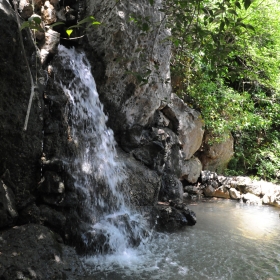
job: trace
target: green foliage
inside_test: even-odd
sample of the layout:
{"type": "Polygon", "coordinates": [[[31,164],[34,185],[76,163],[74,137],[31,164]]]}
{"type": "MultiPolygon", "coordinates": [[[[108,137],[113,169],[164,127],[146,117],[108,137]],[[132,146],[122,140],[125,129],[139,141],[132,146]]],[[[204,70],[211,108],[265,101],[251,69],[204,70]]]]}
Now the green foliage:
{"type": "Polygon", "coordinates": [[[271,180],[277,180],[280,174],[280,110],[280,73],[280,3],[275,0],[245,0],[241,1],[229,0],[219,0],[215,1],[205,0],[166,0],[162,10],[168,14],[168,26],[173,34],[170,38],[173,44],[171,67],[172,73],[172,84],[174,91],[186,101],[189,105],[200,111],[205,122],[205,127],[214,135],[222,135],[226,132],[230,132],[234,135],[235,143],[235,155],[229,166],[228,174],[249,174],[271,180]]]}
{"type": "MultiPolygon", "coordinates": [[[[23,22],[20,28],[20,30],[24,29],[25,28],[29,28],[33,30],[38,31],[44,32],[43,28],[41,26],[41,19],[39,15],[33,14],[28,20],[23,22]]],[[[92,16],[88,16],[90,17],[85,18],[77,23],[76,25],[71,26],[66,29],[66,34],[67,34],[69,38],[73,32],[74,29],[78,28],[85,28],[84,24],[86,24],[90,23],[90,25],[86,28],[88,28],[91,26],[96,26],[101,24],[100,22],[96,21],[94,17],[92,16]]],[[[52,24],[47,27],[52,28],[59,25],[65,25],[65,23],[63,22],[56,22],[52,24]]]]}

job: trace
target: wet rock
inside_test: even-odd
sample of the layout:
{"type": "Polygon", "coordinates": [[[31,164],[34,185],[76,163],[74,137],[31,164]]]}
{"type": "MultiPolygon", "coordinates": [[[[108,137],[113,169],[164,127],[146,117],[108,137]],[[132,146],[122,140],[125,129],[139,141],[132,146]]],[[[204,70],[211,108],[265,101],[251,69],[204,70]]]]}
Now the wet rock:
{"type": "Polygon", "coordinates": [[[46,171],[44,174],[44,176],[40,182],[39,187],[38,185],[38,190],[40,193],[51,194],[63,194],[65,190],[64,183],[63,183],[61,178],[60,177],[56,172],[50,171],[46,171]]]}
{"type": "Polygon", "coordinates": [[[205,133],[202,147],[197,154],[203,166],[203,170],[209,170],[213,172],[223,173],[226,168],[228,163],[232,157],[234,153],[234,147],[233,149],[234,141],[232,135],[225,135],[223,141],[217,140],[209,133],[205,133]]]}
{"type": "Polygon", "coordinates": [[[158,155],[164,148],[161,144],[162,143],[158,142],[154,141],[154,142],[148,144],[143,147],[134,149],[133,152],[133,154],[138,161],[142,162],[146,165],[150,167],[152,167],[156,164],[155,163],[154,159],[156,159],[158,155]]]}
{"type": "Polygon", "coordinates": [[[180,98],[173,94],[172,96],[171,103],[162,109],[163,114],[172,121],[168,126],[176,133],[178,133],[178,138],[181,143],[184,154],[186,160],[191,158],[196,151],[198,150],[201,145],[204,132],[203,127],[203,122],[200,113],[188,107],[180,98]]]}
{"type": "Polygon", "coordinates": [[[29,279],[48,280],[52,279],[63,280],[73,280],[78,278],[83,273],[82,268],[83,267],[73,248],[68,247],[57,241],[59,240],[58,236],[42,225],[28,224],[23,226],[15,227],[6,231],[1,232],[0,237],[0,278],[4,280],[19,279],[29,279]]]}
{"type": "Polygon", "coordinates": [[[160,178],[155,171],[149,169],[144,165],[137,161],[131,156],[125,153],[120,150],[118,150],[119,161],[125,162],[127,176],[123,184],[128,187],[129,191],[130,199],[133,205],[138,206],[153,206],[157,202],[159,189],[161,184],[160,178]]]}
{"type": "Polygon", "coordinates": [[[15,201],[13,191],[5,185],[1,179],[0,181],[0,228],[4,228],[10,226],[12,226],[16,221],[18,217],[18,213],[17,213],[15,201]]]}
{"type": "Polygon", "coordinates": [[[30,223],[39,223],[40,221],[40,211],[38,207],[37,207],[35,203],[31,203],[33,204],[27,206],[20,211],[19,212],[19,217],[17,223],[17,225],[22,225],[30,223]]]}
{"type": "Polygon", "coordinates": [[[62,213],[55,210],[45,205],[42,205],[39,207],[40,211],[40,218],[44,223],[45,224],[57,230],[61,231],[64,227],[66,223],[66,218],[62,213]]]}
{"type": "Polygon", "coordinates": [[[202,165],[198,158],[195,157],[183,162],[182,167],[181,181],[183,179],[190,183],[196,183],[198,179],[200,176],[202,169],[202,165]]]}
{"type": "Polygon", "coordinates": [[[174,176],[175,175],[163,174],[162,179],[162,185],[159,194],[159,200],[162,201],[166,201],[173,200],[179,202],[177,203],[182,202],[183,196],[183,187],[181,181],[174,176]]]}
{"type": "Polygon", "coordinates": [[[165,203],[159,202],[157,206],[158,214],[156,229],[161,230],[172,232],[182,227],[187,225],[192,226],[196,224],[196,217],[195,213],[191,210],[187,208],[188,207],[184,204],[179,204],[171,202],[172,203],[165,203]]]}
{"type": "Polygon", "coordinates": [[[44,154],[41,158],[42,166],[44,171],[48,170],[49,171],[62,172],[63,170],[63,164],[62,160],[55,158],[54,158],[47,160],[45,155],[44,154]]]}

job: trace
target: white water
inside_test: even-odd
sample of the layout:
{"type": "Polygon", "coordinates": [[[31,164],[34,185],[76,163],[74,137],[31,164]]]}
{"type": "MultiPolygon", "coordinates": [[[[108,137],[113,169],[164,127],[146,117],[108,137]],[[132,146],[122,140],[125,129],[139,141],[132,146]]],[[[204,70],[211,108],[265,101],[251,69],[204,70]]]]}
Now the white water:
{"type": "MultiPolygon", "coordinates": [[[[75,161],[69,164],[69,169],[75,180],[75,187],[81,191],[86,198],[83,202],[83,217],[90,226],[90,230],[84,235],[84,243],[89,247],[96,233],[102,233],[104,244],[98,244],[99,248],[98,253],[108,250],[116,256],[125,256],[128,251],[132,252],[131,247],[134,239],[141,241],[144,240],[140,216],[136,213],[130,210],[128,197],[123,186],[125,177],[125,172],[123,164],[117,160],[117,154],[115,148],[115,142],[112,130],[106,126],[107,118],[103,111],[103,106],[100,102],[94,79],[91,73],[90,65],[84,54],[76,51],[74,48],[68,49],[60,45],[58,57],[61,61],[66,76],[61,78],[60,84],[65,94],[69,97],[70,103],[69,116],[70,114],[71,137],[77,148],[78,153],[75,156],[75,161]]],[[[98,239],[96,243],[101,243],[98,239]]]]}

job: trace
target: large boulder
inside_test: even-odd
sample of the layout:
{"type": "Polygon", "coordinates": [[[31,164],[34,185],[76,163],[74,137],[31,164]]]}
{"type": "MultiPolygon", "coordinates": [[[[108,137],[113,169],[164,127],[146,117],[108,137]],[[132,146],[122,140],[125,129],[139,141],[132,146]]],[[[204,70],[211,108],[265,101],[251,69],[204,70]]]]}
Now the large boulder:
{"type": "MultiPolygon", "coordinates": [[[[111,0],[97,0],[95,1],[87,0],[87,14],[90,15],[94,14],[96,19],[104,23],[97,28],[88,32],[88,38],[91,48],[89,52],[95,51],[98,56],[104,60],[104,76],[99,79],[98,74],[96,81],[100,98],[109,116],[109,125],[114,131],[117,139],[119,142],[122,132],[126,129],[132,128],[135,125],[147,126],[153,118],[155,111],[164,107],[170,100],[171,91],[169,62],[170,58],[170,44],[163,40],[171,34],[165,27],[165,23],[159,25],[154,23],[159,23],[163,20],[164,16],[160,10],[161,6],[161,0],[155,2],[153,6],[147,0],[130,1],[126,2],[111,0]],[[132,16],[142,22],[150,30],[142,30],[140,25],[130,20],[131,15],[132,16]],[[148,25],[147,17],[150,23],[148,25]]],[[[94,61],[93,63],[93,73],[97,70],[94,61]]]]}
{"type": "Polygon", "coordinates": [[[140,207],[145,206],[152,206],[156,204],[158,197],[159,190],[161,185],[161,180],[156,172],[148,168],[143,164],[135,159],[129,154],[127,154],[118,149],[118,155],[120,161],[124,162],[125,166],[126,174],[126,178],[123,184],[127,190],[130,196],[130,200],[134,206],[140,207]]]}
{"type": "Polygon", "coordinates": [[[202,169],[202,165],[199,159],[195,157],[192,158],[183,162],[181,177],[181,179],[185,180],[190,183],[196,183],[198,179],[200,176],[202,169]]]}
{"type": "Polygon", "coordinates": [[[190,159],[199,148],[201,146],[204,133],[203,125],[203,121],[201,117],[200,113],[189,107],[181,99],[172,93],[172,98],[170,103],[162,109],[163,114],[170,120],[170,124],[168,125],[178,136],[182,149],[184,153],[184,159],[186,160],[190,159]]]}
{"type": "Polygon", "coordinates": [[[227,168],[227,165],[234,153],[234,140],[231,134],[227,135],[224,135],[222,139],[218,139],[212,136],[210,132],[204,134],[203,144],[200,150],[197,154],[203,166],[203,170],[209,170],[214,172],[221,173],[227,168]]]}

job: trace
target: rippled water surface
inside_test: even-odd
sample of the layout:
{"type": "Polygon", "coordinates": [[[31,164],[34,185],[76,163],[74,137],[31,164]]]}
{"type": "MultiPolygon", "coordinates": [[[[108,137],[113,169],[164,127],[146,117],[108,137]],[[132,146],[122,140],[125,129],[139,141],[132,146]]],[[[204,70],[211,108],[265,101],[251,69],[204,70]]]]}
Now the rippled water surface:
{"type": "Polygon", "coordinates": [[[269,206],[250,206],[227,200],[211,200],[204,202],[193,203],[189,207],[196,212],[198,223],[193,227],[188,227],[177,233],[165,235],[154,235],[146,245],[136,251],[127,251],[122,255],[108,257],[104,259],[99,258],[90,258],[86,259],[91,276],[84,278],[85,280],[96,279],[128,279],[199,279],[217,279],[221,280],[236,279],[267,279],[280,280],[280,210],[269,206]]]}

